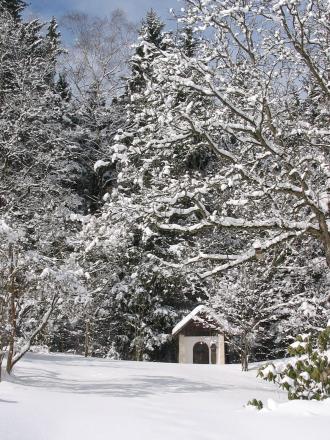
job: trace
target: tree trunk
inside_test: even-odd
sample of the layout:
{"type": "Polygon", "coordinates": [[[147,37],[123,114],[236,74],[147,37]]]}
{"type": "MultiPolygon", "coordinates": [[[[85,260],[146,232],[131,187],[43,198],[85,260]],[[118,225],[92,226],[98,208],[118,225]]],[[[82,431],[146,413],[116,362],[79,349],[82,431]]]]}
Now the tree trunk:
{"type": "Polygon", "coordinates": [[[319,219],[320,228],[322,232],[323,239],[325,251],[327,266],[330,267],[330,236],[326,219],[325,218],[322,214],[319,219]]]}
{"type": "Polygon", "coordinates": [[[1,383],[2,375],[2,370],[3,360],[5,355],[4,344],[5,344],[3,331],[4,323],[4,317],[5,301],[1,301],[3,302],[0,302],[0,381],[1,383]]]}
{"type": "Polygon", "coordinates": [[[241,361],[242,371],[248,371],[248,357],[246,353],[247,352],[242,352],[241,355],[241,361]]]}
{"type": "MultiPolygon", "coordinates": [[[[2,366],[4,357],[4,353],[0,347],[1,352],[0,350],[0,383],[2,379],[2,366]]],[[[0,343],[1,345],[1,340],[0,343]]]]}
{"type": "Polygon", "coordinates": [[[16,326],[16,301],[15,288],[14,265],[14,253],[11,245],[9,249],[10,267],[10,272],[9,295],[9,318],[10,330],[9,337],[8,352],[6,369],[8,374],[10,374],[12,370],[13,366],[13,360],[15,348],[16,326]]]}
{"type": "MultiPolygon", "coordinates": [[[[25,344],[17,353],[14,353],[15,349],[15,337],[10,339],[10,347],[12,343],[12,345],[9,349],[7,364],[7,371],[9,375],[16,364],[29,350],[32,344],[35,339],[39,334],[45,328],[52,313],[56,305],[58,298],[57,294],[55,294],[49,308],[46,312],[42,318],[40,323],[38,327],[34,330],[25,344]],[[9,359],[9,353],[10,355],[10,362],[9,359]]],[[[16,330],[16,307],[15,309],[15,332],[16,330]]]]}
{"type": "Polygon", "coordinates": [[[8,374],[10,374],[12,370],[13,364],[13,360],[15,347],[16,325],[16,311],[14,294],[10,294],[10,323],[11,331],[10,329],[9,339],[8,352],[6,369],[8,374]]]}
{"type": "Polygon", "coordinates": [[[87,357],[89,356],[90,348],[90,320],[88,319],[86,320],[85,333],[85,341],[84,356],[87,357]]]}
{"type": "Polygon", "coordinates": [[[243,342],[242,347],[243,345],[241,352],[241,361],[242,371],[248,371],[248,364],[249,352],[249,348],[248,343],[245,337],[244,338],[243,342]]]}

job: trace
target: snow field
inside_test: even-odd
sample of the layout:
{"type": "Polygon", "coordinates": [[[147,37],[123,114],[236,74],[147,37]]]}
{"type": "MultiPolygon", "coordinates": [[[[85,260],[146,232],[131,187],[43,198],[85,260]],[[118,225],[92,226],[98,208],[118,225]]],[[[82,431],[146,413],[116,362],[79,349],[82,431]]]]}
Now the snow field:
{"type": "Polygon", "coordinates": [[[255,370],[242,374],[238,365],[227,365],[223,366],[144,363],[87,359],[78,356],[29,354],[17,367],[13,377],[0,385],[0,440],[126,440],[131,439],[142,440],[240,440],[261,439],[274,440],[323,438],[329,432],[330,402],[287,402],[285,394],[272,385],[257,379],[255,370]],[[260,412],[243,406],[254,397],[262,400],[266,408],[260,412]]]}

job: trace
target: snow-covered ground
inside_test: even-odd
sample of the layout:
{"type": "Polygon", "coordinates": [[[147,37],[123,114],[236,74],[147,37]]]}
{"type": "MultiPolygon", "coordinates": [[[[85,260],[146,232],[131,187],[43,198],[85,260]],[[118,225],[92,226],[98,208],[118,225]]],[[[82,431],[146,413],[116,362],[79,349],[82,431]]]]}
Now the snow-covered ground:
{"type": "Polygon", "coordinates": [[[261,439],[274,440],[310,440],[320,438],[330,438],[330,401],[318,402],[287,401],[284,393],[278,391],[275,386],[257,379],[255,370],[243,374],[237,365],[216,366],[126,362],[88,359],[76,356],[29,354],[17,367],[11,380],[0,383],[0,440],[7,440],[189,440],[256,440],[261,439]],[[246,402],[252,398],[261,399],[265,404],[265,409],[261,411],[245,408],[246,402]]]}

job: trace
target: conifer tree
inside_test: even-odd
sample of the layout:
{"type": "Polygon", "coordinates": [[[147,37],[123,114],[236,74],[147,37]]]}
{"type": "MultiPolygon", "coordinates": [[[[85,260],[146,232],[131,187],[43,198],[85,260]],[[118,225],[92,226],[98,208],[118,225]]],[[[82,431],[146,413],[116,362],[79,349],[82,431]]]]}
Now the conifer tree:
{"type": "Polygon", "coordinates": [[[189,58],[193,57],[195,53],[198,46],[198,42],[196,40],[196,36],[195,36],[192,28],[188,26],[187,26],[180,32],[180,36],[182,50],[185,55],[189,58]]]}
{"type": "Polygon", "coordinates": [[[7,367],[8,373],[43,331],[60,298],[80,289],[81,285],[76,276],[76,265],[68,258],[72,249],[70,241],[78,226],[70,220],[70,215],[79,213],[82,202],[80,196],[66,184],[72,169],[72,140],[70,131],[64,129],[61,118],[62,104],[49,79],[54,77],[54,68],[58,47],[47,47],[48,39],[42,35],[43,26],[37,19],[27,23],[18,21],[9,14],[0,14],[0,53],[3,61],[0,66],[1,107],[0,114],[1,131],[0,136],[0,150],[1,174],[0,191],[3,199],[0,208],[0,281],[3,291],[4,303],[1,307],[5,322],[1,329],[1,342],[7,346],[7,367]],[[20,340],[24,345],[16,344],[20,340]]]}
{"type": "Polygon", "coordinates": [[[0,3],[0,8],[4,8],[3,9],[8,11],[17,22],[21,19],[21,13],[26,6],[27,4],[25,1],[21,0],[1,0],[0,3]]]}
{"type": "Polygon", "coordinates": [[[61,47],[61,35],[58,29],[58,26],[55,18],[53,17],[50,22],[47,31],[46,35],[44,39],[44,56],[48,57],[51,64],[52,64],[53,68],[51,72],[49,72],[49,76],[48,80],[51,85],[55,87],[56,78],[55,80],[56,72],[56,64],[58,57],[64,51],[61,47]]]}
{"type": "Polygon", "coordinates": [[[72,96],[72,92],[70,88],[69,82],[67,80],[65,73],[59,73],[55,88],[56,93],[58,93],[63,101],[69,102],[71,100],[72,96]]]}
{"type": "Polygon", "coordinates": [[[98,273],[97,279],[92,275],[90,279],[90,290],[98,289],[100,293],[92,301],[94,335],[98,335],[93,344],[97,350],[109,349],[113,356],[138,360],[146,359],[161,360],[166,359],[166,346],[169,354],[167,360],[176,360],[173,342],[170,337],[171,329],[182,316],[207,296],[205,284],[184,270],[180,271],[159,269],[157,260],[149,259],[149,252],[165,258],[164,249],[170,246],[172,256],[180,252],[180,245],[175,238],[165,234],[148,236],[141,221],[140,213],[135,210],[142,195],[146,194],[149,178],[159,174],[158,164],[148,160],[152,153],[144,142],[143,130],[153,121],[153,115],[149,114],[144,94],[152,77],[153,62],[163,50],[170,50],[175,44],[170,35],[162,32],[164,25],[154,12],[150,11],[143,21],[136,50],[130,62],[132,72],[127,85],[127,93],[120,99],[121,105],[125,105],[128,117],[125,126],[118,130],[113,143],[103,163],[97,166],[100,177],[109,173],[112,166],[117,168],[116,185],[107,191],[104,197],[106,201],[100,217],[94,218],[84,227],[83,235],[85,243],[82,253],[86,266],[90,265],[91,273],[98,273]],[[126,150],[133,142],[136,146],[136,153],[130,157],[137,168],[146,167],[143,181],[139,182],[135,180],[135,171],[130,176],[126,169],[124,180],[120,176],[125,167],[126,150]],[[107,240],[107,234],[111,232],[112,240],[107,240]],[[98,345],[102,340],[103,349],[98,345]],[[110,333],[105,330],[112,329],[110,333]]]}
{"type": "Polygon", "coordinates": [[[139,92],[145,88],[147,75],[150,74],[150,66],[156,54],[155,50],[164,48],[164,37],[163,30],[165,25],[152,8],[143,20],[139,33],[139,43],[137,44],[135,54],[132,58],[130,63],[132,72],[130,80],[128,81],[128,85],[130,93],[135,93],[139,92]]]}

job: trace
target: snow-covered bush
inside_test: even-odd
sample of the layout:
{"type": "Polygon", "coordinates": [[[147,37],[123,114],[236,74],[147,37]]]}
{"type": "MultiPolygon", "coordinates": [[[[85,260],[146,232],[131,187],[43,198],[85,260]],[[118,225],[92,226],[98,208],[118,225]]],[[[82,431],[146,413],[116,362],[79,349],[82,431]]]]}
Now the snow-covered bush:
{"type": "Polygon", "coordinates": [[[330,321],[328,327],[318,335],[317,347],[313,347],[313,343],[309,334],[298,335],[296,339],[288,348],[288,352],[293,358],[285,365],[281,365],[269,364],[259,369],[258,376],[268,381],[272,381],[288,392],[288,398],[291,400],[295,399],[314,400],[322,400],[330,397],[330,360],[327,351],[330,347],[330,321]]]}
{"type": "Polygon", "coordinates": [[[263,408],[263,404],[261,400],[258,400],[254,398],[255,399],[250,400],[247,404],[247,406],[251,406],[256,408],[257,410],[261,410],[263,408]]]}
{"type": "Polygon", "coordinates": [[[33,353],[44,354],[48,354],[50,351],[48,346],[46,345],[34,345],[32,346],[31,346],[29,351],[33,353]]]}

